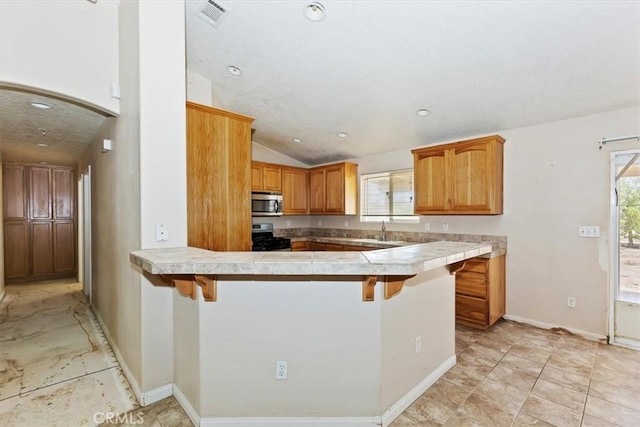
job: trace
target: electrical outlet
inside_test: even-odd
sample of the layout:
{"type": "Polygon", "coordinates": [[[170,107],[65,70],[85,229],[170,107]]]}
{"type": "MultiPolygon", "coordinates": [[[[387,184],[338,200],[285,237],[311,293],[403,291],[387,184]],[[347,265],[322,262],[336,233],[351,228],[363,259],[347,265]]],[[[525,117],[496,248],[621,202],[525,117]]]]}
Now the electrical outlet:
{"type": "Polygon", "coordinates": [[[318,222],[318,226],[322,226],[322,222],[320,219],[318,222]]]}
{"type": "Polygon", "coordinates": [[[425,223],[424,226],[424,230],[426,231],[430,231],[430,223],[425,223]]]}
{"type": "Polygon", "coordinates": [[[276,379],[282,380],[286,380],[287,379],[288,371],[287,361],[276,361],[276,379]]]}
{"type": "Polygon", "coordinates": [[[448,231],[449,229],[449,224],[445,222],[445,223],[442,224],[442,230],[444,231],[448,231]]]}
{"type": "Polygon", "coordinates": [[[419,353],[421,349],[421,337],[419,336],[418,335],[415,339],[414,350],[415,354],[419,353]]]}
{"type": "Polygon", "coordinates": [[[168,229],[167,225],[163,224],[156,224],[155,228],[156,234],[156,241],[159,242],[164,241],[168,241],[169,239],[168,233],[168,229]]]}
{"type": "Polygon", "coordinates": [[[286,221],[286,226],[291,226],[291,221],[289,220],[286,221]]]}
{"type": "Polygon", "coordinates": [[[576,308],[576,298],[574,297],[568,297],[567,300],[567,306],[570,308],[576,308]]]}
{"type": "Polygon", "coordinates": [[[345,227],[349,227],[349,221],[344,221],[344,225],[345,227]]]}
{"type": "Polygon", "coordinates": [[[578,232],[579,237],[592,238],[596,238],[600,237],[600,227],[598,226],[579,226],[579,234],[578,232]]]}

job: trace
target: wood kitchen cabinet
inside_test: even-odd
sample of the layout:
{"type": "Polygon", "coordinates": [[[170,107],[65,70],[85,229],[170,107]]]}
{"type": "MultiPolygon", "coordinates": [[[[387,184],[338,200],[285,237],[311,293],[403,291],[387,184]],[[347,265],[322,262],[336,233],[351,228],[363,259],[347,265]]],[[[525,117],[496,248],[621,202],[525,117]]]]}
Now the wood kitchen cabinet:
{"type": "Polygon", "coordinates": [[[40,280],[74,276],[77,270],[76,255],[77,251],[76,226],[76,182],[74,169],[62,166],[46,166],[26,164],[5,164],[3,168],[3,199],[5,259],[5,279],[8,283],[30,280],[40,280]]]}
{"type": "Polygon", "coordinates": [[[309,213],[309,173],[308,169],[289,167],[283,167],[282,174],[283,215],[304,215],[309,213]]]}
{"type": "Polygon", "coordinates": [[[251,163],[251,191],[277,192],[282,192],[282,167],[279,165],[254,161],[251,163]]]}
{"type": "Polygon", "coordinates": [[[441,214],[481,214],[494,215],[503,213],[503,145],[505,140],[497,134],[493,136],[412,150],[414,157],[415,193],[414,210],[416,214],[428,215],[441,214]]]}
{"type": "Polygon", "coordinates": [[[456,322],[480,329],[486,330],[505,314],[506,289],[505,272],[506,255],[492,258],[472,258],[465,263],[463,268],[456,273],[455,282],[456,293],[455,298],[455,304],[456,322]]]}
{"type": "Polygon", "coordinates": [[[252,179],[251,158],[251,126],[253,118],[222,110],[187,102],[187,187],[188,245],[215,251],[251,251],[251,203],[250,199],[252,179]]]}
{"type": "Polygon", "coordinates": [[[357,215],[357,208],[358,204],[357,195],[357,165],[352,163],[344,162],[309,169],[310,209],[310,214],[357,215]]]}

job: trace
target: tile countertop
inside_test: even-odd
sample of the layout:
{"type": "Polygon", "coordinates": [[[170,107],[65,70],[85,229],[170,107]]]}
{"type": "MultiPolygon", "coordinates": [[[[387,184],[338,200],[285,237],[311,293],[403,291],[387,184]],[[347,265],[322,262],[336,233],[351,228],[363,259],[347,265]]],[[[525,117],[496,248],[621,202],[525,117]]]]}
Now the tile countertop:
{"type": "MultiPolygon", "coordinates": [[[[316,236],[301,236],[299,237],[290,237],[292,243],[295,242],[313,242],[324,243],[343,244],[355,246],[374,247],[381,249],[390,248],[394,248],[419,244],[415,242],[394,240],[382,241],[375,239],[340,237],[316,236]]],[[[498,248],[492,248],[491,252],[480,255],[483,258],[491,258],[507,254],[506,253],[506,249],[498,248]]],[[[462,243],[460,242],[449,242],[452,243],[462,243]]],[[[483,243],[476,243],[480,245],[483,243]]]]}
{"type": "MultiPolygon", "coordinates": [[[[360,252],[355,251],[341,252],[324,251],[278,252],[216,252],[190,247],[138,250],[130,254],[131,262],[152,274],[213,274],[236,275],[412,275],[492,252],[491,244],[444,241],[427,243],[408,244],[391,248],[360,252]]],[[[370,239],[356,239],[368,242],[370,239]]],[[[380,242],[384,243],[402,243],[400,242],[380,242]]]]}

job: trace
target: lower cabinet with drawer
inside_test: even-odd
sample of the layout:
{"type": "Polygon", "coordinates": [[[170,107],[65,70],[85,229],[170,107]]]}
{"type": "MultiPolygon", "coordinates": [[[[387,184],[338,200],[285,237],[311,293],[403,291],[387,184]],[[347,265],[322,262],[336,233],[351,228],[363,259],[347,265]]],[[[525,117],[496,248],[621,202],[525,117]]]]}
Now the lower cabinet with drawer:
{"type": "Polygon", "coordinates": [[[486,330],[505,314],[506,289],[505,280],[506,255],[492,258],[474,258],[467,261],[462,269],[457,272],[455,281],[456,285],[455,309],[457,322],[468,326],[486,330]]]}

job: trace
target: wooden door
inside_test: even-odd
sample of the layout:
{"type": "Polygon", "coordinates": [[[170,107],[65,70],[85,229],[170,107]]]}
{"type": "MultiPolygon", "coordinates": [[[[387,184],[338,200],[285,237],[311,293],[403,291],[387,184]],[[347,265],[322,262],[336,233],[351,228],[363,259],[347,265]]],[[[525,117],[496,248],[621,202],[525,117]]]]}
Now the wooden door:
{"type": "Polygon", "coordinates": [[[251,189],[254,191],[261,191],[264,189],[263,182],[263,177],[264,169],[261,164],[257,164],[253,161],[251,168],[251,189]]]}
{"type": "Polygon", "coordinates": [[[309,180],[310,202],[310,213],[325,213],[325,170],[322,168],[318,168],[309,170],[309,180]]]}
{"type": "Polygon", "coordinates": [[[25,278],[29,275],[29,234],[27,221],[5,221],[4,226],[4,269],[5,277],[6,281],[25,278]]]}
{"type": "Polygon", "coordinates": [[[31,222],[31,271],[34,276],[45,276],[53,273],[53,242],[52,221],[45,221],[41,222],[31,222]]]}
{"type": "Polygon", "coordinates": [[[275,166],[265,165],[263,169],[263,187],[265,191],[274,192],[282,192],[282,168],[275,166]]]}
{"type": "Polygon", "coordinates": [[[27,209],[27,182],[26,167],[22,165],[4,165],[3,170],[3,206],[4,220],[28,220],[27,209]]]}
{"type": "Polygon", "coordinates": [[[29,167],[29,203],[30,219],[35,220],[47,220],[52,218],[51,177],[51,169],[47,167],[29,167]]]}
{"type": "Polygon", "coordinates": [[[339,165],[337,166],[331,166],[326,168],[325,173],[325,211],[328,213],[341,214],[345,214],[345,194],[344,190],[345,180],[345,170],[344,165],[339,165]]]}
{"type": "Polygon", "coordinates": [[[442,149],[434,149],[432,150],[418,150],[414,151],[415,200],[414,205],[415,214],[428,213],[443,212],[447,210],[447,159],[446,150],[442,149]]]}
{"type": "Polygon", "coordinates": [[[450,210],[455,211],[491,211],[491,197],[490,190],[492,166],[488,143],[466,145],[465,143],[451,149],[451,185],[450,210]]]}
{"type": "Polygon", "coordinates": [[[53,204],[53,220],[71,220],[75,218],[75,175],[73,170],[69,169],[52,169],[53,180],[53,196],[52,200],[53,204]]]}
{"type": "Polygon", "coordinates": [[[75,272],[76,259],[75,240],[75,230],[73,221],[57,221],[53,223],[53,273],[71,273],[75,272]]]}
{"type": "Polygon", "coordinates": [[[285,215],[290,214],[309,214],[309,198],[308,194],[309,176],[309,171],[302,169],[293,169],[285,168],[283,171],[283,212],[285,215]]]}

